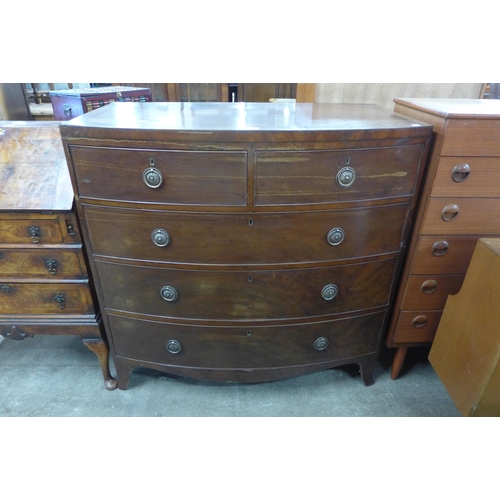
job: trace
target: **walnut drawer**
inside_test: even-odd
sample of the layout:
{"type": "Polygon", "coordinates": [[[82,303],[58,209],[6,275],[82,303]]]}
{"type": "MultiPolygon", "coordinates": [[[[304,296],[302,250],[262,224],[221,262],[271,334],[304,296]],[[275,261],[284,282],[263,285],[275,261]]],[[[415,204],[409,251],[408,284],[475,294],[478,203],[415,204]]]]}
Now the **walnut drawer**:
{"type": "Polygon", "coordinates": [[[411,275],[407,281],[401,309],[405,310],[422,309],[443,309],[449,295],[454,295],[459,292],[464,279],[464,275],[411,275]]]}
{"type": "Polygon", "coordinates": [[[219,264],[257,264],[287,262],[315,262],[348,259],[399,252],[403,235],[403,230],[410,204],[398,204],[387,206],[334,211],[238,214],[201,214],[93,207],[84,204],[84,212],[89,231],[93,254],[130,259],[183,263],[219,264]],[[155,230],[162,238],[157,245],[152,241],[155,230]],[[332,233],[332,245],[326,238],[332,233]]]}
{"type": "Polygon", "coordinates": [[[0,284],[0,314],[19,315],[25,315],[70,314],[89,314],[94,312],[94,308],[88,285],[84,283],[80,284],[71,283],[23,283],[3,281],[0,284]]]}
{"type": "Polygon", "coordinates": [[[70,146],[70,149],[79,196],[83,198],[145,203],[220,206],[245,206],[247,189],[247,151],[235,152],[174,151],[139,149],[95,148],[70,146]],[[152,188],[147,186],[142,176],[152,168],[156,169],[163,178],[160,186],[152,188]]]}
{"type": "Polygon", "coordinates": [[[362,264],[302,269],[235,271],[190,270],[117,264],[95,260],[104,298],[105,307],[112,310],[174,318],[218,320],[233,320],[298,318],[327,315],[372,308],[387,305],[397,258],[392,258],[362,264]],[[178,295],[176,300],[166,301],[160,293],[165,286],[174,288],[178,295]],[[329,285],[335,285],[339,292],[329,300],[322,297],[322,290],[329,285]]]}
{"type": "Polygon", "coordinates": [[[7,218],[5,219],[0,219],[0,225],[1,245],[12,245],[16,244],[27,245],[59,244],[64,242],[66,236],[63,233],[59,219],[38,219],[34,218],[20,219],[7,218]]]}
{"type": "Polygon", "coordinates": [[[395,343],[427,343],[433,341],[442,314],[442,310],[437,311],[423,310],[416,311],[400,311],[392,340],[395,343]]]}
{"type": "Polygon", "coordinates": [[[297,205],[311,203],[332,203],[413,195],[423,149],[422,145],[390,148],[341,150],[337,151],[277,152],[257,151],[255,157],[256,170],[255,189],[255,205],[297,205]],[[344,168],[355,170],[354,182],[348,187],[341,186],[337,178],[344,168]]]}
{"type": "Polygon", "coordinates": [[[498,196],[500,183],[500,158],[462,157],[441,157],[439,160],[436,173],[432,187],[431,197],[469,197],[494,198],[498,196]]]}
{"type": "Polygon", "coordinates": [[[28,279],[79,279],[87,277],[86,269],[80,249],[71,250],[49,249],[42,247],[30,249],[4,249],[0,248],[0,278],[10,277],[28,279]]]}
{"type": "Polygon", "coordinates": [[[413,257],[411,270],[412,274],[465,274],[478,239],[481,235],[467,236],[434,235],[432,236],[420,236],[413,257]]]}
{"type": "Polygon", "coordinates": [[[477,234],[492,235],[500,233],[500,217],[497,216],[500,212],[500,199],[488,198],[430,198],[421,228],[421,234],[439,234],[443,235],[464,234],[477,234]],[[442,218],[445,216],[453,219],[446,221],[442,218]]]}
{"type": "Polygon", "coordinates": [[[344,359],[376,352],[378,347],[378,341],[385,313],[377,313],[334,321],[280,326],[266,326],[216,327],[181,325],[127,318],[109,314],[109,319],[115,352],[117,356],[163,364],[191,367],[222,369],[268,368],[311,364],[344,359]],[[172,340],[179,342],[181,351],[172,355],[166,348],[166,343],[172,340]],[[313,347],[316,340],[324,337],[329,341],[326,349],[318,350],[313,347]]]}
{"type": "Polygon", "coordinates": [[[440,154],[443,156],[482,156],[489,157],[500,156],[500,120],[496,119],[476,119],[472,114],[470,119],[454,119],[448,120],[445,132],[444,140],[440,154]]]}

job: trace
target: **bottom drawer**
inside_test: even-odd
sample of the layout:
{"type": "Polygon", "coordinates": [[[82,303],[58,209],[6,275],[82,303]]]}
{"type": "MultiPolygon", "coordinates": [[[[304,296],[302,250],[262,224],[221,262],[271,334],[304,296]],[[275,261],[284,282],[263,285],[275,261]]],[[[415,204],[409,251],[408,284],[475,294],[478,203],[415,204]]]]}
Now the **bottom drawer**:
{"type": "Polygon", "coordinates": [[[433,341],[443,311],[402,311],[399,315],[397,324],[394,330],[394,335],[391,340],[391,344],[416,343],[429,343],[433,341]]]}
{"type": "Polygon", "coordinates": [[[314,364],[360,356],[376,352],[386,311],[334,321],[281,326],[221,327],[207,327],[173,324],[133,319],[108,314],[115,355],[136,360],[174,366],[229,369],[242,368],[267,368],[314,364]]]}

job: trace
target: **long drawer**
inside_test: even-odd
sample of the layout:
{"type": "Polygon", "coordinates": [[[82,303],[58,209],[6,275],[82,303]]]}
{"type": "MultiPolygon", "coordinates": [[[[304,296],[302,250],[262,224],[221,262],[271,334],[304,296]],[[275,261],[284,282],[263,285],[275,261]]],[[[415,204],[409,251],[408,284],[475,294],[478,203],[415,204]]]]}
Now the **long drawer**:
{"type": "Polygon", "coordinates": [[[306,269],[291,269],[267,271],[229,271],[183,270],[157,267],[124,265],[95,260],[102,289],[106,309],[173,318],[185,318],[201,320],[264,320],[320,316],[362,310],[387,305],[397,258],[392,258],[362,264],[306,269]]]}
{"type": "Polygon", "coordinates": [[[247,190],[247,155],[246,151],[238,152],[173,151],[141,149],[95,148],[70,146],[70,150],[80,197],[85,198],[131,202],[166,204],[222,206],[245,206],[247,190]]]}
{"type": "Polygon", "coordinates": [[[403,230],[410,204],[398,204],[388,206],[332,211],[259,214],[199,214],[95,207],[84,205],[85,216],[91,237],[92,253],[96,255],[111,256],[128,259],[157,261],[177,263],[228,264],[251,264],[313,262],[358,258],[399,252],[403,235],[403,230]]]}
{"type": "Polygon", "coordinates": [[[391,148],[344,150],[339,151],[277,152],[256,151],[255,161],[256,165],[255,198],[256,205],[297,205],[311,203],[332,203],[407,196],[414,193],[423,145],[391,148]]]}
{"type": "Polygon", "coordinates": [[[112,314],[108,316],[111,327],[115,352],[117,356],[169,365],[218,369],[268,368],[312,364],[360,356],[376,352],[385,312],[377,313],[334,321],[270,327],[258,326],[224,327],[215,327],[180,325],[151,321],[140,320],[117,316],[112,314]]]}

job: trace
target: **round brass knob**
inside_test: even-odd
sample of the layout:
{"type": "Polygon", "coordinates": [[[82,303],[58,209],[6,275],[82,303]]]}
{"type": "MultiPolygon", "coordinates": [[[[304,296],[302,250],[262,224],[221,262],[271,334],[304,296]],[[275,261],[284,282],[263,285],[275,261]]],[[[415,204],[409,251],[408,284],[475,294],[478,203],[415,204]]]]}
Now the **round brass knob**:
{"type": "Polygon", "coordinates": [[[448,205],[444,207],[441,213],[441,216],[443,220],[447,222],[451,221],[457,217],[459,212],[459,207],[455,204],[451,204],[453,205],[448,205]]]}
{"type": "Polygon", "coordinates": [[[169,302],[171,302],[176,301],[178,297],[178,293],[175,288],[174,288],[170,286],[165,286],[161,288],[160,293],[161,297],[165,300],[169,302]]]}
{"type": "Polygon", "coordinates": [[[437,241],[432,247],[432,251],[433,255],[438,257],[443,255],[448,251],[449,245],[446,241],[437,241]]]}
{"type": "Polygon", "coordinates": [[[171,340],[167,341],[165,346],[168,352],[172,354],[177,354],[181,352],[182,350],[182,344],[176,340],[171,340]]]}
{"type": "Polygon", "coordinates": [[[470,167],[468,164],[464,163],[456,166],[452,169],[451,177],[453,181],[458,183],[461,182],[465,181],[468,177],[470,173],[470,167]]]}
{"type": "Polygon", "coordinates": [[[144,171],[142,176],[143,180],[148,187],[154,189],[160,187],[163,181],[163,177],[160,171],[155,168],[151,167],[144,170],[144,171]]]}
{"type": "Polygon", "coordinates": [[[337,227],[330,230],[327,235],[327,240],[330,245],[335,246],[339,244],[343,241],[345,236],[345,233],[341,228],[337,227]]]}
{"type": "Polygon", "coordinates": [[[351,167],[342,167],[337,174],[336,179],[337,183],[340,187],[345,188],[350,187],[354,183],[356,176],[355,170],[351,167]]]}
{"type": "Polygon", "coordinates": [[[428,294],[432,293],[436,290],[438,285],[437,281],[433,280],[428,280],[421,284],[421,291],[426,294],[428,294]]]}
{"type": "Polygon", "coordinates": [[[412,323],[415,328],[422,328],[425,326],[426,326],[428,320],[426,316],[424,315],[419,315],[412,320],[412,323]]]}
{"type": "Polygon", "coordinates": [[[321,292],[321,295],[324,300],[331,300],[336,296],[338,292],[338,288],[337,286],[333,284],[329,284],[324,287],[321,292]]]}
{"type": "Polygon", "coordinates": [[[168,232],[163,229],[159,228],[156,228],[151,234],[151,238],[154,244],[159,247],[164,247],[170,244],[170,237],[168,232]]]}
{"type": "Polygon", "coordinates": [[[316,339],[313,344],[314,349],[318,350],[319,351],[323,350],[327,348],[329,344],[329,340],[328,339],[324,337],[319,337],[321,338],[316,339]]]}

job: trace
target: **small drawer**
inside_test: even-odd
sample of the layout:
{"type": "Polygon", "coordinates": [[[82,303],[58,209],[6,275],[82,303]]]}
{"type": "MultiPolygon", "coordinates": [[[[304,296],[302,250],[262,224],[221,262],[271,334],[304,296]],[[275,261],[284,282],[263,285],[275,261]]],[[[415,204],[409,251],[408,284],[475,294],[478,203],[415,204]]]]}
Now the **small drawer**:
{"type": "Polygon", "coordinates": [[[94,309],[89,289],[87,284],[48,283],[23,283],[0,281],[0,314],[13,315],[25,315],[90,314],[94,309]]]}
{"type": "Polygon", "coordinates": [[[416,311],[402,311],[400,312],[391,343],[425,343],[432,342],[436,333],[443,310],[438,311],[420,310],[416,311]]]}
{"type": "Polygon", "coordinates": [[[329,315],[384,306],[388,304],[390,290],[397,258],[368,263],[343,266],[303,269],[263,271],[229,271],[183,270],[144,266],[137,266],[109,263],[96,260],[97,269],[107,309],[154,316],[203,320],[274,320],[329,315]]]}
{"type": "Polygon", "coordinates": [[[428,203],[421,230],[422,234],[456,235],[461,234],[476,234],[493,235],[500,234],[500,217],[497,216],[500,212],[500,198],[431,198],[428,203]]]}
{"type": "Polygon", "coordinates": [[[498,196],[500,183],[500,158],[460,157],[440,157],[438,166],[431,193],[431,197],[469,197],[494,198],[498,196]]]}
{"type": "Polygon", "coordinates": [[[399,252],[403,235],[403,230],[410,204],[396,205],[347,210],[264,214],[197,214],[83,206],[91,238],[92,254],[130,259],[179,263],[220,264],[261,264],[330,261],[399,252]]]}
{"type": "Polygon", "coordinates": [[[60,222],[56,219],[0,219],[0,245],[10,245],[14,244],[29,245],[38,245],[62,243],[65,239],[61,229],[60,222]]]}
{"type": "Polygon", "coordinates": [[[205,327],[173,324],[133,319],[112,315],[108,315],[115,352],[117,356],[167,365],[216,369],[232,369],[271,368],[312,364],[345,359],[376,352],[385,313],[380,313],[327,322],[280,326],[267,326],[243,325],[239,327],[205,327]]]}
{"type": "Polygon", "coordinates": [[[416,309],[437,310],[444,309],[445,304],[448,296],[457,294],[460,291],[465,275],[413,275],[409,277],[406,286],[401,309],[406,310],[418,310],[416,309]]]}
{"type": "Polygon", "coordinates": [[[500,157],[500,119],[476,119],[473,117],[470,119],[450,119],[447,123],[444,140],[441,150],[441,156],[467,156],[500,157]]]}
{"type": "Polygon", "coordinates": [[[48,250],[43,248],[36,249],[6,249],[0,248],[0,278],[5,279],[6,277],[28,279],[80,279],[86,277],[85,266],[81,250],[64,250],[56,249],[48,250]]]}
{"type": "Polygon", "coordinates": [[[276,152],[257,151],[255,157],[256,170],[255,193],[255,205],[291,205],[345,202],[388,198],[413,195],[423,150],[423,145],[392,148],[294,152],[290,151],[276,152]]]}
{"type": "Polygon", "coordinates": [[[76,147],[71,145],[70,151],[80,197],[85,198],[140,203],[212,206],[245,206],[247,189],[247,152],[170,151],[160,150],[76,147]]]}

